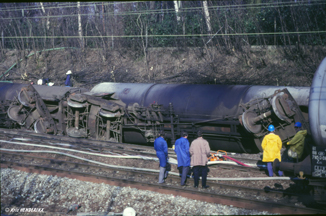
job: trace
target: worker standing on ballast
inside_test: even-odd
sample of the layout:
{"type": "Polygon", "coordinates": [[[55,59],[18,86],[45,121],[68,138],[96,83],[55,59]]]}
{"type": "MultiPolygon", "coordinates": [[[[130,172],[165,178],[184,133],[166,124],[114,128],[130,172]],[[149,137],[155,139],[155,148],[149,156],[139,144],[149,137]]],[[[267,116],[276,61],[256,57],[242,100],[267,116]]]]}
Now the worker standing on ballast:
{"type": "Polygon", "coordinates": [[[168,157],[168,148],[167,143],[164,138],[165,133],[164,132],[162,129],[159,133],[159,137],[154,141],[154,149],[156,150],[156,154],[159,159],[160,165],[159,182],[157,183],[165,183],[164,179],[168,177],[167,176],[168,173],[166,169],[168,157]]]}
{"type": "Polygon", "coordinates": [[[189,151],[191,156],[191,166],[193,166],[194,180],[194,187],[198,189],[199,179],[200,174],[202,177],[202,188],[206,188],[210,187],[206,185],[206,184],[208,169],[207,165],[208,159],[211,156],[210,151],[209,143],[202,137],[202,131],[197,131],[197,136],[198,138],[194,140],[191,144],[189,151]]]}
{"type": "MultiPolygon", "coordinates": [[[[267,162],[267,167],[269,176],[273,178],[273,165],[272,165],[275,159],[277,159],[281,162],[281,156],[282,142],[279,136],[274,133],[275,132],[275,128],[273,125],[269,125],[268,130],[270,133],[265,136],[262,142],[263,156],[263,162],[267,162]]],[[[283,176],[283,172],[279,170],[278,172],[279,176],[283,176]]]]}
{"type": "Polygon", "coordinates": [[[305,139],[307,135],[307,130],[302,130],[302,126],[301,122],[296,122],[294,125],[296,133],[296,134],[288,143],[287,141],[287,146],[289,146],[289,147],[283,154],[283,161],[288,162],[297,162],[301,160],[303,154],[304,146],[305,139]]]}
{"type": "Polygon", "coordinates": [[[178,168],[181,172],[181,186],[185,186],[186,181],[190,166],[190,158],[189,147],[189,143],[188,138],[187,140],[188,135],[186,132],[182,132],[182,137],[177,140],[176,139],[175,146],[175,150],[174,150],[177,156],[178,166],[178,168]]]}

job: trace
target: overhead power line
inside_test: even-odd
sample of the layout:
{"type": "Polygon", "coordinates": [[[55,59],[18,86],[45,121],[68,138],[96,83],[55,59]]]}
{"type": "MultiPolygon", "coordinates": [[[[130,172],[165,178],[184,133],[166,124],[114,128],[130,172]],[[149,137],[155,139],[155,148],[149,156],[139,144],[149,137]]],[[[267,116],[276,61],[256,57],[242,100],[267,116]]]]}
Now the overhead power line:
{"type": "MultiPolygon", "coordinates": [[[[279,2],[275,2],[269,3],[271,2],[264,3],[244,4],[228,5],[224,5],[210,6],[213,7],[235,7],[256,6],[261,6],[275,4],[281,5],[284,4],[298,4],[307,3],[311,4],[313,3],[324,2],[324,0],[301,0],[303,1],[293,2],[287,1],[279,2]]],[[[122,4],[130,4],[147,2],[149,1],[135,1],[131,2],[128,1],[124,2],[116,2],[110,3],[106,2],[81,2],[81,7],[87,7],[95,5],[101,6],[104,3],[104,5],[108,5],[117,4],[121,5],[122,4]]],[[[0,13],[2,11],[12,11],[25,9],[32,10],[38,10],[41,8],[38,6],[23,6],[23,8],[11,7],[4,9],[0,9],[0,13]]],[[[59,4],[55,7],[46,7],[46,3],[44,5],[46,9],[72,7],[77,7],[74,5],[70,5],[75,3],[74,2],[70,2],[70,3],[59,4]]],[[[180,8],[183,9],[185,8],[180,8]]]]}
{"type": "MultiPolygon", "coordinates": [[[[145,1],[135,1],[133,2],[112,2],[114,3],[108,2],[81,2],[81,7],[88,7],[96,5],[97,6],[102,6],[102,4],[106,5],[119,4],[130,4],[142,2],[147,2],[145,1]],[[82,4],[83,3],[85,4],[82,4]]],[[[27,10],[39,10],[41,9],[40,6],[23,6],[23,8],[12,7],[3,9],[0,9],[0,12],[16,11],[27,10]],[[13,8],[15,9],[12,9],[13,8]]],[[[67,8],[76,7],[77,2],[71,2],[69,3],[62,4],[58,4],[55,6],[48,6],[44,4],[45,9],[50,9],[67,8]]],[[[34,3],[37,4],[37,2],[34,3]]]]}
{"type": "MultiPolygon", "coordinates": [[[[217,6],[211,6],[207,8],[211,10],[219,8],[219,10],[226,9],[238,10],[249,9],[269,8],[288,7],[310,6],[325,5],[326,1],[322,1],[324,2],[319,2],[311,4],[312,3],[298,4],[289,3],[279,4],[281,3],[274,4],[268,3],[271,5],[263,7],[259,6],[254,6],[250,7],[241,5],[237,5],[217,6]]],[[[154,10],[148,10],[129,12],[131,11],[123,12],[114,12],[99,14],[89,14],[91,13],[84,14],[80,14],[80,16],[114,16],[135,15],[147,15],[160,14],[165,13],[170,11],[175,12],[175,9],[158,9],[154,10]]],[[[75,17],[79,15],[77,14],[71,14],[69,15],[48,15],[44,16],[24,17],[25,18],[31,19],[52,18],[75,17]]],[[[195,10],[202,10],[202,7],[194,7],[190,8],[183,8],[182,11],[185,12],[192,12],[195,10]]],[[[9,17],[7,18],[0,18],[3,20],[22,19],[23,17],[9,17]]],[[[253,5],[259,5],[257,4],[250,4],[253,5]]]]}
{"type": "MultiPolygon", "coordinates": [[[[300,32],[272,32],[252,33],[238,33],[218,34],[217,35],[213,34],[196,34],[176,35],[148,35],[146,36],[150,38],[157,37],[199,37],[216,36],[214,37],[222,36],[220,37],[229,36],[247,36],[272,35],[276,35],[305,34],[315,34],[326,33],[326,31],[304,31],[300,32]]],[[[27,38],[36,39],[41,39],[48,38],[46,39],[67,38],[80,38],[80,36],[6,36],[5,39],[29,39],[27,38]]],[[[140,37],[145,38],[145,36],[141,35],[120,35],[115,36],[83,36],[83,38],[138,38],[140,37]]]]}

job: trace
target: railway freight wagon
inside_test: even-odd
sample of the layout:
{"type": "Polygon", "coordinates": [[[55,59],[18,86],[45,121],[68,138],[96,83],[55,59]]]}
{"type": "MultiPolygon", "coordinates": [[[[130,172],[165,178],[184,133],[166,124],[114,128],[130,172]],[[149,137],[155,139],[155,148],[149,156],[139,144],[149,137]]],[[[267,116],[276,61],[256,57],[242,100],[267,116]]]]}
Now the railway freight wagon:
{"type": "MultiPolygon", "coordinates": [[[[275,169],[291,170],[296,174],[302,171],[307,175],[320,179],[318,187],[325,191],[326,159],[326,118],[325,114],[326,100],[326,58],[317,69],[311,88],[306,87],[224,85],[161,84],[111,83],[100,83],[89,91],[85,89],[54,86],[44,86],[8,83],[0,83],[0,116],[1,120],[0,127],[15,128],[22,128],[42,133],[84,138],[92,138],[114,142],[138,143],[142,144],[154,142],[160,130],[165,130],[170,146],[179,137],[182,131],[188,132],[190,141],[195,138],[197,130],[202,130],[204,137],[208,140],[212,150],[222,150],[243,153],[255,153],[261,151],[261,141],[268,132],[267,128],[271,124],[275,125],[276,132],[281,138],[284,144],[295,135],[294,123],[300,121],[311,136],[311,142],[307,138],[306,158],[303,162],[295,164],[275,162],[275,169]]],[[[324,193],[321,200],[326,200],[324,193]]]]}
{"type": "Polygon", "coordinates": [[[1,83],[1,92],[2,110],[7,110],[8,120],[7,125],[14,125],[33,130],[38,133],[58,134],[84,138],[90,137],[102,140],[142,144],[154,142],[160,130],[165,130],[170,146],[179,138],[182,130],[188,132],[190,140],[194,138],[198,129],[202,130],[205,137],[210,143],[211,149],[218,150],[253,153],[261,151],[261,142],[264,136],[268,133],[267,128],[270,124],[274,125],[283,142],[287,142],[296,134],[293,126],[296,121],[302,122],[305,129],[309,129],[308,120],[309,87],[242,86],[175,84],[146,84],[124,83],[103,83],[96,85],[90,92],[84,89],[64,87],[1,83]]]}
{"type": "Polygon", "coordinates": [[[137,122],[131,121],[141,128],[143,136],[139,136],[135,139],[137,131],[132,128],[125,128],[124,133],[124,141],[131,142],[146,143],[153,134],[158,134],[153,129],[151,120],[155,119],[155,115],[152,115],[149,111],[146,115],[146,109],[158,106],[160,111],[161,117],[155,126],[159,129],[163,128],[168,136],[168,140],[173,144],[175,140],[180,137],[180,131],[186,131],[190,135],[190,139],[194,138],[198,129],[202,130],[205,137],[209,142],[212,149],[222,149],[227,151],[240,152],[256,152],[261,151],[261,143],[262,139],[267,132],[268,125],[272,123],[276,126],[278,133],[285,142],[295,135],[293,127],[295,121],[301,121],[305,123],[305,128],[308,128],[307,119],[307,112],[309,93],[309,87],[288,87],[258,86],[246,86],[236,85],[232,86],[220,85],[165,84],[108,83],[102,83],[95,86],[91,91],[93,93],[107,93],[114,92],[116,96],[136,112],[137,108],[141,108],[145,112],[140,113],[139,117],[143,117],[144,122],[137,122]]]}

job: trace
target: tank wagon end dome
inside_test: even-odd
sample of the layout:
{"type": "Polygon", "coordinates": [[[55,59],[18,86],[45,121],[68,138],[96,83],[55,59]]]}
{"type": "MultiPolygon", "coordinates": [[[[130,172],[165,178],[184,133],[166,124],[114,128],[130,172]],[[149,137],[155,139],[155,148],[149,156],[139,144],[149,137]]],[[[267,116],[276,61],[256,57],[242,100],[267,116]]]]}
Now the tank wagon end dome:
{"type": "Polygon", "coordinates": [[[309,104],[309,120],[312,136],[316,145],[319,146],[326,146],[326,58],[324,58],[320,65],[315,73],[311,87],[310,91],[309,104]]]}

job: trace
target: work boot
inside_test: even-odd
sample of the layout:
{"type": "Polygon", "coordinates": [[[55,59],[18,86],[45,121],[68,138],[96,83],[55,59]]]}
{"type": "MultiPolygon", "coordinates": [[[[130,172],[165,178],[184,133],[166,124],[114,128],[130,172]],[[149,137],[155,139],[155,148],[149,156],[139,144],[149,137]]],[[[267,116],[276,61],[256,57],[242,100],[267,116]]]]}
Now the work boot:
{"type": "Polygon", "coordinates": [[[158,184],[159,183],[164,183],[165,172],[166,168],[162,167],[160,167],[159,180],[158,184]]]}

